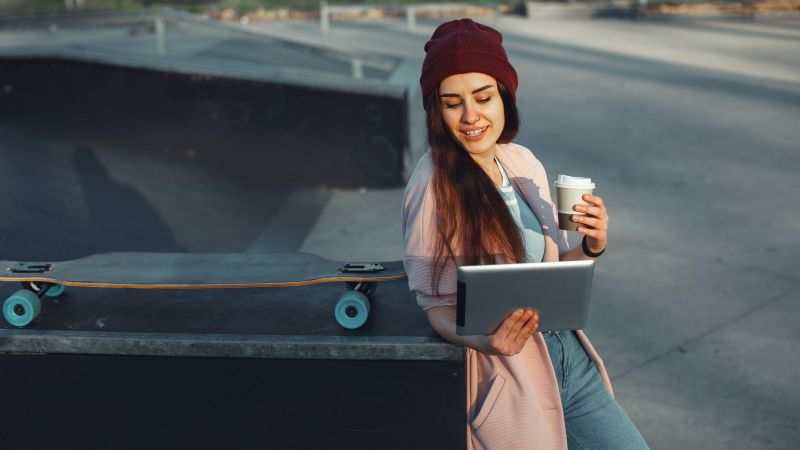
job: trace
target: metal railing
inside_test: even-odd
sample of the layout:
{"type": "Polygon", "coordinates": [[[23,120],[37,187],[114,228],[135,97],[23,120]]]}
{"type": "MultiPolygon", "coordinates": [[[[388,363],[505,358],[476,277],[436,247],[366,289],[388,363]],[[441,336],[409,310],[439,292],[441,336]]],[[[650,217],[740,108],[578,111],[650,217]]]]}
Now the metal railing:
{"type": "Polygon", "coordinates": [[[329,43],[322,44],[316,41],[308,40],[298,37],[290,37],[275,31],[264,28],[256,28],[240,24],[223,22],[217,20],[204,18],[190,13],[169,9],[163,9],[158,17],[183,23],[213,28],[247,36],[256,36],[281,42],[285,44],[299,46],[313,53],[330,58],[350,62],[352,77],[358,79],[363,78],[364,67],[374,68],[385,71],[391,71],[395,66],[394,60],[363,52],[342,47],[329,43]]]}
{"type": "Polygon", "coordinates": [[[329,34],[331,27],[331,17],[338,14],[343,15],[363,14],[372,10],[379,10],[385,13],[404,16],[406,20],[406,31],[411,32],[416,32],[416,20],[419,13],[453,14],[465,10],[478,8],[491,11],[493,15],[497,15],[497,7],[495,6],[453,3],[431,4],[411,4],[402,6],[388,5],[338,5],[334,6],[328,5],[327,0],[321,0],[319,12],[320,28],[322,34],[329,34]]]}

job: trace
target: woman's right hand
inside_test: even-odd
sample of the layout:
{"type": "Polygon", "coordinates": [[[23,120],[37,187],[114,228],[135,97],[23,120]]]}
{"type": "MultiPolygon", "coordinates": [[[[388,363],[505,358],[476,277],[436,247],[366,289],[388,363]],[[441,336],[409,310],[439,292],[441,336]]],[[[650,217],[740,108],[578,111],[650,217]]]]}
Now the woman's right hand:
{"type": "Polygon", "coordinates": [[[531,336],[538,331],[538,324],[539,316],[537,310],[530,308],[519,309],[511,313],[502,323],[494,334],[483,337],[483,343],[481,351],[488,354],[506,356],[512,356],[521,352],[531,336]]]}

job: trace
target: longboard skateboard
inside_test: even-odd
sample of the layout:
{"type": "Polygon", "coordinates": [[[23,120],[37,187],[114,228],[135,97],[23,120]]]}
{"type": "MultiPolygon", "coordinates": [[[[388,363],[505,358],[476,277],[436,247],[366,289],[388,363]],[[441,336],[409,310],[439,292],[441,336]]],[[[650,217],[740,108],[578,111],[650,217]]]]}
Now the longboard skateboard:
{"type": "Polygon", "coordinates": [[[334,316],[341,326],[350,329],[358,328],[366,322],[370,307],[370,298],[380,282],[405,279],[406,275],[401,261],[370,263],[345,263],[333,261],[308,253],[128,253],[97,254],[74,260],[57,262],[28,262],[0,261],[0,282],[21,282],[24,288],[7,298],[3,304],[3,316],[12,326],[23,327],[31,323],[41,312],[41,297],[56,297],[62,294],[66,287],[140,289],[216,289],[239,288],[277,288],[329,283],[343,283],[348,288],[340,297],[335,307],[334,316]]]}

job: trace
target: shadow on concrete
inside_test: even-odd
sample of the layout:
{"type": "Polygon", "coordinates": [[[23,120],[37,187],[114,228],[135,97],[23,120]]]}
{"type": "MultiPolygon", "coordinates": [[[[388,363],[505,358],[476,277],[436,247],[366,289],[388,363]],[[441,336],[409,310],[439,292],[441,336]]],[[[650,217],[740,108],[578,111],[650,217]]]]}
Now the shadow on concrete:
{"type": "Polygon", "coordinates": [[[249,246],[246,251],[250,253],[277,252],[294,252],[299,250],[309,233],[332,196],[331,190],[313,189],[298,189],[286,195],[284,204],[275,210],[270,219],[259,236],[249,246]]]}
{"type": "Polygon", "coordinates": [[[93,238],[85,240],[87,254],[117,251],[155,251],[180,252],[184,250],[176,241],[174,235],[159,214],[135,188],[116,181],[110,176],[92,148],[84,145],[76,148],[72,158],[74,170],[83,192],[83,199],[90,225],[86,231],[93,238]]]}
{"type": "Polygon", "coordinates": [[[0,186],[10,193],[13,218],[0,225],[5,259],[69,259],[105,251],[298,251],[331,195],[329,187],[381,187],[401,185],[407,122],[404,99],[321,90],[250,81],[188,75],[58,60],[0,59],[0,169],[9,176],[0,186]],[[25,191],[18,188],[35,180],[25,191]]]}
{"type": "Polygon", "coordinates": [[[169,228],[151,204],[134,188],[112,178],[97,156],[94,150],[86,146],[71,148],[67,145],[54,144],[41,135],[31,138],[19,130],[0,126],[0,190],[8,213],[0,225],[0,238],[3,259],[34,260],[59,260],[75,258],[98,252],[121,251],[182,251],[169,228]]]}
{"type": "Polygon", "coordinates": [[[253,189],[234,182],[216,179],[214,167],[188,168],[186,161],[154,156],[139,146],[89,145],[76,143],[80,136],[46,133],[47,126],[13,121],[0,122],[0,192],[8,212],[0,223],[0,259],[37,260],[66,260],[100,252],[117,251],[257,252],[274,251],[298,251],[332,196],[332,190],[324,187],[306,188],[289,184],[279,187],[253,189]]]}

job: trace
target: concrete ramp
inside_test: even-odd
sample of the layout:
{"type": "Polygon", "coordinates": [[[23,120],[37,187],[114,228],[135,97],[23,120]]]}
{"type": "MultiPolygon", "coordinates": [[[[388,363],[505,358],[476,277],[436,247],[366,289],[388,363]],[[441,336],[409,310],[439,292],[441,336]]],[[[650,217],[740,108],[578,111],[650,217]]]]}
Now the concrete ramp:
{"type": "Polygon", "coordinates": [[[408,147],[407,88],[391,78],[398,64],[395,59],[282,37],[268,31],[215,22],[177,11],[160,10],[141,14],[95,14],[40,16],[0,21],[0,120],[24,121],[39,127],[66,130],[75,138],[103,139],[122,151],[134,152],[141,157],[167,152],[183,152],[192,156],[194,164],[207,164],[221,176],[237,178],[250,185],[328,185],[340,187],[386,187],[403,185],[404,155],[408,147]]]}

